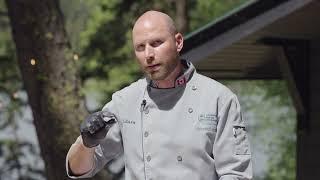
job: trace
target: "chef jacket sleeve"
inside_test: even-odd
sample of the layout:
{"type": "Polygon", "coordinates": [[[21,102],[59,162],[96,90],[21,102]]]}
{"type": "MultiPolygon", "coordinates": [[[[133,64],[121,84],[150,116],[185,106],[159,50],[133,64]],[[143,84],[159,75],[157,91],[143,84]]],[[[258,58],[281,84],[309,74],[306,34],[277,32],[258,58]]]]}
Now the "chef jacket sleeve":
{"type": "Polygon", "coordinates": [[[240,107],[237,97],[233,94],[225,99],[221,103],[221,107],[218,111],[218,118],[219,118],[215,140],[213,147],[213,154],[215,161],[216,170],[220,180],[248,180],[252,179],[252,168],[251,155],[249,143],[247,135],[247,131],[244,120],[242,118],[240,107]]]}
{"type": "Polygon", "coordinates": [[[99,145],[95,147],[94,161],[94,165],[92,169],[88,172],[87,173],[80,176],[75,176],[70,173],[70,171],[68,163],[68,156],[67,154],[66,163],[66,167],[67,173],[69,177],[74,179],[79,178],[88,178],[93,176],[104,167],[106,163],[122,154],[123,153],[123,149],[121,133],[120,129],[121,125],[119,114],[117,107],[117,102],[119,99],[116,94],[114,94],[111,101],[104,106],[102,110],[106,114],[110,114],[105,118],[115,119],[116,123],[110,128],[103,142],[99,145]]]}

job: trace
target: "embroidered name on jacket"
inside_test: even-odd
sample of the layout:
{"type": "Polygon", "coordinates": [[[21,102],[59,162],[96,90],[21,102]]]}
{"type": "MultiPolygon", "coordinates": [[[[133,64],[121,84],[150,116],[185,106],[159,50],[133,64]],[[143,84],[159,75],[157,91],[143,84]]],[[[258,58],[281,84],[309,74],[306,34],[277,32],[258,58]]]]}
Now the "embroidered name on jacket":
{"type": "Polygon", "coordinates": [[[218,120],[217,115],[213,114],[200,114],[198,117],[198,121],[196,125],[196,127],[198,130],[215,131],[217,130],[217,126],[218,120]]]}
{"type": "Polygon", "coordinates": [[[124,120],[123,123],[130,124],[135,124],[135,121],[129,120],[124,120]]]}

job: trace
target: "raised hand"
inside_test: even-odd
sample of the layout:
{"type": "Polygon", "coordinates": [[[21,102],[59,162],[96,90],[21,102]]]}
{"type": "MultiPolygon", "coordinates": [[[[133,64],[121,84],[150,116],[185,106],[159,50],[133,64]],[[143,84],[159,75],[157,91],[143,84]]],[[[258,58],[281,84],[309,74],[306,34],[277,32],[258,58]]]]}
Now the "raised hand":
{"type": "Polygon", "coordinates": [[[91,148],[96,146],[99,145],[106,135],[111,126],[115,123],[115,118],[106,117],[106,113],[102,111],[98,111],[87,116],[87,117],[82,123],[80,127],[80,132],[82,137],[83,143],[86,147],[91,148]],[[104,119],[108,119],[107,121],[104,119]]]}

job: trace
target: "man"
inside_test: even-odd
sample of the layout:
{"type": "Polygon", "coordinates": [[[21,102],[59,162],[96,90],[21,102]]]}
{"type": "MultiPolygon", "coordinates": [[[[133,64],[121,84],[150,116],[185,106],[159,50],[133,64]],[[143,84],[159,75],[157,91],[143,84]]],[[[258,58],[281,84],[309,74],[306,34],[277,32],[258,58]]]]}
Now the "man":
{"type": "Polygon", "coordinates": [[[102,168],[107,162],[123,154],[125,165],[125,180],[131,180],[239,180],[252,179],[251,158],[249,144],[247,139],[244,121],[241,116],[240,107],[236,96],[226,87],[215,81],[197,73],[192,63],[180,59],[179,54],[183,46],[183,36],[177,31],[171,18],[166,14],[155,11],[148,11],[138,18],[132,30],[134,50],[140,66],[146,77],[113,94],[112,100],[104,106],[103,110],[87,117],[80,127],[81,135],[71,147],[68,153],[66,163],[68,176],[75,178],[91,177],[102,168]]]}

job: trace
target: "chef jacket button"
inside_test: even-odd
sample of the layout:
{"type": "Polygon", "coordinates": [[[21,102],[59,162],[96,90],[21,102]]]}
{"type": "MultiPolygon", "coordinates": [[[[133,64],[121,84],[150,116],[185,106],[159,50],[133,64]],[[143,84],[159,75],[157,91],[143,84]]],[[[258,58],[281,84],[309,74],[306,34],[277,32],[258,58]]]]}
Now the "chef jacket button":
{"type": "Polygon", "coordinates": [[[192,88],[192,90],[197,90],[197,87],[193,85],[192,88]]]}
{"type": "Polygon", "coordinates": [[[151,156],[149,154],[147,157],[147,161],[150,162],[151,160],[151,156]]]}
{"type": "Polygon", "coordinates": [[[148,137],[149,134],[148,131],[145,131],[144,133],[144,137],[148,137]]]}
{"type": "Polygon", "coordinates": [[[192,113],[193,111],[192,107],[191,109],[190,107],[188,110],[189,113],[192,113]]]}
{"type": "Polygon", "coordinates": [[[149,113],[149,109],[147,108],[144,110],[145,114],[148,114],[149,113]]]}
{"type": "Polygon", "coordinates": [[[177,159],[180,163],[182,160],[182,156],[178,155],[180,156],[177,156],[177,159]]]}

